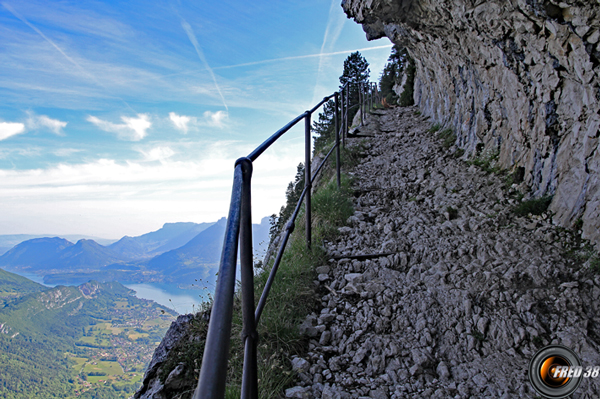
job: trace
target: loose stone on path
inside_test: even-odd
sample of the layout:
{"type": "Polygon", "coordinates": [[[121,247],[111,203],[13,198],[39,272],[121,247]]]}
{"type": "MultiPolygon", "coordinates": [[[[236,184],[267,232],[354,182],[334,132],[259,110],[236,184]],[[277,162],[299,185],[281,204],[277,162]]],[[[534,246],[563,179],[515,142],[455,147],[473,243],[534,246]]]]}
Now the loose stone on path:
{"type": "MultiPolygon", "coordinates": [[[[549,219],[516,217],[511,210],[514,201],[505,192],[501,178],[469,165],[453,155],[455,148],[444,149],[429,128],[432,124],[410,107],[380,111],[370,116],[364,131],[376,137],[365,139],[349,139],[350,146],[362,141],[367,155],[353,172],[356,179],[355,213],[341,229],[337,242],[326,243],[331,262],[319,268],[317,282],[324,288],[320,313],[309,316],[300,329],[311,339],[307,356],[293,360],[298,386],[285,392],[287,397],[352,398],[497,398],[536,397],[527,377],[528,363],[538,349],[549,344],[561,344],[569,347],[579,355],[584,365],[600,365],[599,343],[600,331],[600,277],[585,270],[573,269],[564,258],[560,235],[549,219]],[[391,253],[387,256],[363,260],[343,258],[357,255],[391,253]]],[[[600,379],[585,379],[573,397],[600,397],[600,379]]]]}

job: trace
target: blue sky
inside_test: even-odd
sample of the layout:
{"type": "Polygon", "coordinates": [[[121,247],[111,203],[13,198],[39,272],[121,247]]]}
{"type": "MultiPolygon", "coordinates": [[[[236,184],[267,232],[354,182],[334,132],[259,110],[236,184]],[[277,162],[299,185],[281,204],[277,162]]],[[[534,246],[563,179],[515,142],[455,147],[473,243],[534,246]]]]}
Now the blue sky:
{"type": "MultiPolygon", "coordinates": [[[[234,160],[243,156],[272,133],[338,87],[345,57],[359,49],[371,65],[371,79],[378,78],[392,47],[387,39],[368,43],[360,26],[346,18],[338,1],[243,2],[239,1],[133,1],[125,2],[0,0],[0,199],[0,234],[86,234],[109,238],[141,234],[159,228],[164,222],[191,221],[214,221],[227,214],[234,160]]],[[[253,180],[253,219],[262,217],[277,212],[283,203],[285,189],[303,155],[302,129],[298,127],[255,162],[253,180]]]]}

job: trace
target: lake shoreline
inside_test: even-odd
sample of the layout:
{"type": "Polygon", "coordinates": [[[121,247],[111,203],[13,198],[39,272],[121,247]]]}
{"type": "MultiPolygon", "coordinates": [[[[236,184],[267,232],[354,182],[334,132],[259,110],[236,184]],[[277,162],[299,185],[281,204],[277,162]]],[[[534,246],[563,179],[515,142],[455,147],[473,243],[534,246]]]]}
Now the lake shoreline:
{"type": "MultiPolygon", "coordinates": [[[[114,280],[135,292],[136,298],[151,300],[159,304],[175,311],[180,314],[186,314],[196,312],[203,308],[214,292],[214,287],[200,287],[193,284],[150,282],[124,281],[114,280]]],[[[73,281],[57,284],[44,282],[44,276],[38,274],[25,272],[18,270],[11,270],[9,271],[50,288],[60,285],[71,286],[77,286],[90,280],[73,281]]]]}

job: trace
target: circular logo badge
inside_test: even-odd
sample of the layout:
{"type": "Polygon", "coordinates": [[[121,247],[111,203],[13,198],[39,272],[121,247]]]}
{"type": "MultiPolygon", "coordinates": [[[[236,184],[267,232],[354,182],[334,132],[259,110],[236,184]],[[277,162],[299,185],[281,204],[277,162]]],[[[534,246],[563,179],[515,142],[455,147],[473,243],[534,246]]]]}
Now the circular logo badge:
{"type": "Polygon", "coordinates": [[[532,385],[538,393],[547,398],[557,399],[564,398],[572,394],[578,387],[581,382],[582,369],[580,360],[576,354],[568,348],[560,345],[550,345],[539,350],[532,359],[529,365],[529,378],[532,385]]]}

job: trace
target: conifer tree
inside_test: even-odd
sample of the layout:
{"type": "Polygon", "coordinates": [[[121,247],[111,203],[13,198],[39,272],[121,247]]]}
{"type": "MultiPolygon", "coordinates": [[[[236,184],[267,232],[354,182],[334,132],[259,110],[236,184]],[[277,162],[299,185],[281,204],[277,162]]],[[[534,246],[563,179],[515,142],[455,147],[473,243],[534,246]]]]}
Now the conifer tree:
{"type": "Polygon", "coordinates": [[[412,105],[413,101],[414,71],[415,72],[414,62],[406,49],[396,45],[394,45],[385,67],[380,78],[380,90],[382,95],[390,105],[398,103],[403,106],[412,105]],[[393,91],[393,87],[401,82],[404,75],[408,77],[404,89],[405,89],[400,97],[393,91]]]}
{"type": "MultiPolygon", "coordinates": [[[[351,53],[344,62],[344,68],[342,76],[339,79],[341,84],[340,89],[348,82],[350,83],[349,98],[350,96],[350,106],[358,104],[359,100],[358,87],[357,83],[368,83],[370,74],[369,64],[365,58],[358,52],[351,53]]],[[[350,120],[358,110],[357,108],[353,108],[350,115],[350,120]]]]}
{"type": "Polygon", "coordinates": [[[314,137],[314,147],[316,151],[326,146],[326,144],[334,139],[334,128],[335,106],[334,100],[328,100],[323,107],[323,112],[318,115],[318,120],[313,122],[312,130],[315,135],[314,137]]]}
{"type": "MultiPolygon", "coordinates": [[[[344,69],[342,74],[339,79],[341,84],[340,89],[347,82],[351,82],[350,89],[350,97],[351,105],[358,103],[358,88],[356,84],[360,82],[367,83],[370,75],[369,65],[365,58],[358,52],[354,52],[348,56],[344,63],[344,69]]],[[[304,164],[300,163],[297,168],[297,173],[294,181],[289,183],[286,192],[286,205],[281,207],[279,215],[272,215],[270,220],[271,226],[270,234],[272,238],[282,229],[283,225],[290,217],[297,203],[304,188],[304,164]]],[[[313,122],[312,131],[314,134],[314,146],[315,152],[321,149],[328,143],[333,142],[335,124],[334,120],[335,114],[335,104],[334,100],[328,100],[323,107],[323,111],[319,114],[318,119],[313,122]]],[[[348,113],[350,122],[358,109],[356,106],[348,113]]]]}

